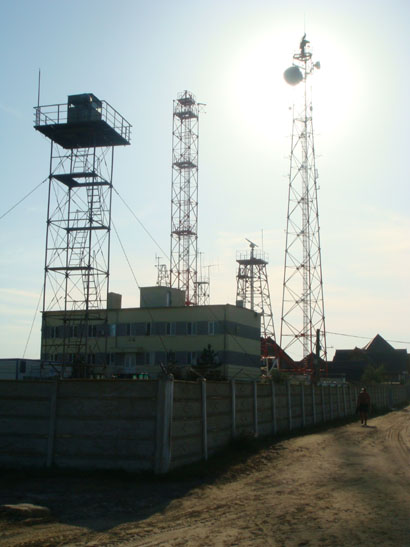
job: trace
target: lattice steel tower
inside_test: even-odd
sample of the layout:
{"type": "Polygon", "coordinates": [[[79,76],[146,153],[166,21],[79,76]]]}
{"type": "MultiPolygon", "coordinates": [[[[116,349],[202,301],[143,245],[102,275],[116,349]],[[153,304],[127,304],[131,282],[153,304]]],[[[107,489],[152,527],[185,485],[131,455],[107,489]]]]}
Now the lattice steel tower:
{"type": "Polygon", "coordinates": [[[198,233],[198,165],[199,114],[200,104],[196,102],[194,95],[187,90],[178,94],[178,98],[174,100],[173,119],[171,215],[170,287],[171,286],[185,291],[185,305],[198,305],[198,251],[197,247],[198,233]]]}
{"type": "Polygon", "coordinates": [[[293,111],[293,121],[291,146],[287,220],[280,342],[282,349],[287,350],[291,349],[298,353],[294,358],[305,357],[315,351],[317,330],[321,338],[320,356],[325,360],[327,356],[320,237],[318,201],[318,173],[316,168],[312,111],[311,91],[308,87],[308,78],[316,68],[320,68],[320,62],[313,63],[308,41],[305,34],[300,43],[299,52],[293,55],[294,64],[284,72],[285,80],[291,85],[302,83],[297,104],[293,111]]]}
{"type": "Polygon", "coordinates": [[[247,239],[250,245],[250,252],[238,252],[236,260],[238,264],[236,302],[244,307],[254,310],[261,314],[261,336],[266,340],[269,338],[275,339],[275,335],[273,318],[269,287],[266,267],[268,263],[266,254],[262,251],[255,251],[256,244],[247,239]]]}
{"type": "Polygon", "coordinates": [[[156,256],[157,264],[156,266],[157,270],[157,280],[156,285],[159,286],[168,286],[169,284],[169,275],[167,266],[165,263],[161,263],[160,261],[162,257],[158,256],[156,256]]]}
{"type": "Polygon", "coordinates": [[[97,351],[102,366],[105,356],[101,356],[101,339],[106,335],[107,305],[109,283],[112,183],[114,148],[119,145],[129,145],[131,125],[107,103],[88,93],[69,96],[66,104],[39,106],[35,108],[35,128],[51,140],[44,283],[42,353],[57,364],[65,365],[80,362],[84,368],[95,364],[97,351]],[[47,335],[45,319],[48,313],[48,318],[54,317],[59,330],[47,335]]]}

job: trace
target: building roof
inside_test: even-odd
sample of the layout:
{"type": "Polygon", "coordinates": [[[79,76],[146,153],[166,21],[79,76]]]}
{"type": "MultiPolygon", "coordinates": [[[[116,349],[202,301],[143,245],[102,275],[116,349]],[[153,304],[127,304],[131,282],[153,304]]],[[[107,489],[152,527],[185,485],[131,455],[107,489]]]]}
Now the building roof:
{"type": "Polygon", "coordinates": [[[397,351],[391,345],[378,334],[363,348],[364,351],[375,352],[388,352],[397,351]]]}
{"type": "Polygon", "coordinates": [[[349,350],[336,350],[335,355],[329,369],[333,372],[345,372],[350,380],[360,379],[361,375],[366,367],[370,365],[378,367],[383,365],[387,374],[401,374],[407,370],[408,360],[407,349],[396,349],[392,346],[378,334],[363,348],[356,348],[349,350]]]}

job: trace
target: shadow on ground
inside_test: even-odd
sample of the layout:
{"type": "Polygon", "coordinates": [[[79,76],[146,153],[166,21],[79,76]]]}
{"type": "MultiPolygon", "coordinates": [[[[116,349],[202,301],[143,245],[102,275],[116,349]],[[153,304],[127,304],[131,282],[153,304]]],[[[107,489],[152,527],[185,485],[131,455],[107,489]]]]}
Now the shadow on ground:
{"type": "MultiPolygon", "coordinates": [[[[295,431],[288,434],[266,439],[242,438],[236,440],[226,449],[212,456],[208,461],[189,465],[162,476],[157,476],[151,473],[137,474],[113,471],[93,471],[87,472],[56,469],[48,470],[0,470],[0,478],[2,485],[0,492],[0,505],[27,503],[46,507],[51,511],[52,519],[56,522],[85,527],[92,531],[104,532],[123,523],[132,522],[136,523],[164,510],[172,501],[186,496],[189,492],[198,487],[212,484],[218,480],[231,481],[242,474],[250,457],[264,449],[281,450],[280,442],[291,437],[300,436],[301,430],[295,431]]],[[[355,417],[303,429],[303,434],[319,433],[355,421],[355,417]]]]}

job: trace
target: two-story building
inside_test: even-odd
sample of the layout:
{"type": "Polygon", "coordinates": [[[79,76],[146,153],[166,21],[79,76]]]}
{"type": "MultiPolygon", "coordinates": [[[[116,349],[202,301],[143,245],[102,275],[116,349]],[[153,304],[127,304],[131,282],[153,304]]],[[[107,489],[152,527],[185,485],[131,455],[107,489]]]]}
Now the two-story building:
{"type": "Polygon", "coordinates": [[[145,373],[151,378],[157,377],[161,370],[161,365],[174,364],[182,367],[197,366],[205,349],[210,347],[224,378],[257,378],[260,374],[260,315],[252,310],[232,305],[184,306],[184,292],[170,287],[157,286],[140,288],[140,308],[121,308],[122,295],[109,293],[107,310],[90,312],[85,322],[85,311],[61,312],[57,311],[45,312],[43,316],[42,341],[42,361],[68,367],[83,362],[88,371],[106,376],[130,377],[145,373]]]}

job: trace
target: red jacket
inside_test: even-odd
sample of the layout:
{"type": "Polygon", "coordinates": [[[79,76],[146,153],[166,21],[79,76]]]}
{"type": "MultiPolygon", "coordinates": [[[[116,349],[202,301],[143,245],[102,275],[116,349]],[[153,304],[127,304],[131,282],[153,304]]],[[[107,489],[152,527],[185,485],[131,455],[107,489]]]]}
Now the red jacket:
{"type": "Polygon", "coordinates": [[[358,405],[363,404],[370,404],[370,397],[368,393],[366,392],[361,392],[358,397],[358,405]]]}

